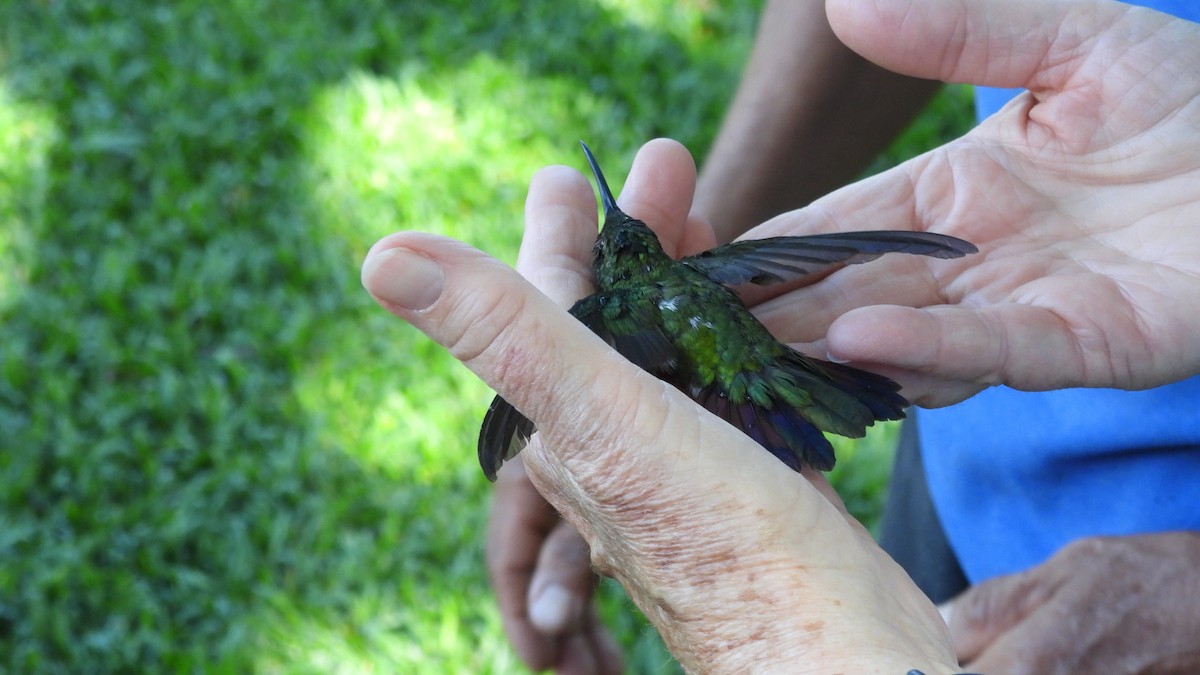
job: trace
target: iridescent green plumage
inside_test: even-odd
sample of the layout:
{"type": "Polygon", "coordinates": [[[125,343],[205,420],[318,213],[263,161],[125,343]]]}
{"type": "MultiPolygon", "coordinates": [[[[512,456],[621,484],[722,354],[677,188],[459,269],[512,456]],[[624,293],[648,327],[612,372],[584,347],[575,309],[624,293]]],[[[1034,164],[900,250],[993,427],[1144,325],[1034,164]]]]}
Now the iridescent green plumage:
{"type": "MultiPolygon", "coordinates": [[[[901,419],[908,404],[893,381],[869,372],[808,357],[777,341],[728,287],[744,283],[766,285],[827,270],[834,266],[864,262],[891,251],[954,259],[977,249],[961,239],[931,233],[880,231],[775,238],[737,242],[678,260],[668,257],[650,228],[620,211],[590,150],[582,145],[598,184],[606,219],[592,253],[597,292],[577,302],[569,311],[636,365],[679,388],[710,411],[738,427],[796,471],[806,467],[830,470],[836,459],[823,431],[858,438],[877,420],[901,419]]],[[[533,423],[497,396],[484,419],[477,450],[485,475],[492,480],[501,463],[518,453],[534,430],[533,423]]]]}

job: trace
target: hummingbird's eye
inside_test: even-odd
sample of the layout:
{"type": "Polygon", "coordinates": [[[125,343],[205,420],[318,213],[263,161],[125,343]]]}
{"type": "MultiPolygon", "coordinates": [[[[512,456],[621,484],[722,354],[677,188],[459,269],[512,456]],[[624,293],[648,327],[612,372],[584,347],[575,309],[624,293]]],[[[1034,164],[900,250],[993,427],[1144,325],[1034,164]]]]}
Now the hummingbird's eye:
{"type": "Polygon", "coordinates": [[[623,230],[618,233],[614,240],[614,244],[617,249],[625,249],[630,245],[631,241],[630,234],[626,231],[623,230]]]}

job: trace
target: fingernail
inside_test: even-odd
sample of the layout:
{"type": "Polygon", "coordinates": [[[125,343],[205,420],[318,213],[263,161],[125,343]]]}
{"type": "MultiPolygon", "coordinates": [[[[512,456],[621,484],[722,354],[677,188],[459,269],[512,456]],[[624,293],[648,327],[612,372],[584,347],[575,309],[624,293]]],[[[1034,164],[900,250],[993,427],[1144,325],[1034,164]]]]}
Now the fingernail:
{"type": "Polygon", "coordinates": [[[433,304],[442,293],[444,282],[444,276],[440,265],[433,260],[405,248],[397,247],[376,252],[364,261],[361,276],[363,285],[371,294],[384,301],[409,310],[422,310],[433,304]]]}
{"type": "Polygon", "coordinates": [[[546,588],[534,599],[529,608],[529,615],[530,621],[538,630],[549,633],[555,633],[562,632],[574,618],[577,603],[573,595],[560,585],[551,585],[546,588]]]}
{"type": "Polygon", "coordinates": [[[833,363],[840,364],[844,364],[850,361],[847,359],[842,359],[838,357],[827,351],[826,356],[826,360],[833,363]]]}

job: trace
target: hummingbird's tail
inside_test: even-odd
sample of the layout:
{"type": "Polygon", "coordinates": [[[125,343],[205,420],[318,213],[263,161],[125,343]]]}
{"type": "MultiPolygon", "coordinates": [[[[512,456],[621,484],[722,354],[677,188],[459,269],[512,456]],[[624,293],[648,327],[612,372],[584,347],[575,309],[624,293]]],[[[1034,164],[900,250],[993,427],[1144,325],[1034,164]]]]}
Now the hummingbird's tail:
{"type": "Polygon", "coordinates": [[[714,383],[691,392],[692,397],[705,408],[737,427],[794,470],[810,467],[823,471],[833,469],[836,460],[834,450],[822,431],[859,439],[875,421],[903,419],[908,402],[898,393],[899,385],[888,378],[847,366],[813,359],[789,349],[789,353],[776,365],[764,371],[743,373],[728,389],[714,383]]]}
{"type": "Polygon", "coordinates": [[[595,177],[600,190],[601,202],[606,216],[620,211],[616,204],[615,199],[594,156],[586,144],[581,140],[580,142],[586,158],[595,177]]]}

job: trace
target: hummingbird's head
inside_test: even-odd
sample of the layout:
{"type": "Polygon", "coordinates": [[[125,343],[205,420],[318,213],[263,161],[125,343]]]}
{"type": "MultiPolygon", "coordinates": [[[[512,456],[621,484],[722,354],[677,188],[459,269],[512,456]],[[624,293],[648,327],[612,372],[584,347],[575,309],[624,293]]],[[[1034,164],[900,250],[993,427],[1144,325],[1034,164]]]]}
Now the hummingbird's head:
{"type": "Polygon", "coordinates": [[[624,256],[662,253],[662,247],[657,237],[647,225],[624,214],[619,218],[611,218],[607,219],[593,249],[593,255],[598,258],[616,256],[624,256]]]}
{"type": "Polygon", "coordinates": [[[604,224],[593,250],[593,265],[598,278],[617,280],[630,278],[635,275],[650,273],[655,257],[665,255],[657,237],[643,222],[632,218],[619,209],[599,166],[587,145],[581,141],[581,145],[597,182],[605,215],[604,224]]]}
{"type": "Polygon", "coordinates": [[[598,278],[613,280],[626,280],[636,276],[650,274],[659,258],[666,256],[657,237],[643,222],[621,213],[618,217],[607,217],[593,250],[593,266],[598,278]]]}

